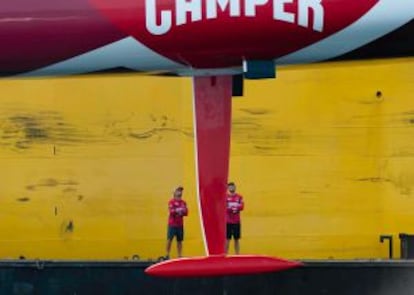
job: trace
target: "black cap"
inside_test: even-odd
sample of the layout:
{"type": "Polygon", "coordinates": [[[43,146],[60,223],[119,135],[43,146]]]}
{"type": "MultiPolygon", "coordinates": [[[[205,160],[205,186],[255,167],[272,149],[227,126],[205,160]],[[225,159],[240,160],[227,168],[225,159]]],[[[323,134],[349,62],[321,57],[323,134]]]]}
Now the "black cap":
{"type": "Polygon", "coordinates": [[[182,186],[178,186],[175,190],[176,191],[183,191],[183,187],[182,186]]]}
{"type": "Polygon", "coordinates": [[[228,186],[235,186],[235,183],[234,182],[230,182],[229,181],[228,186]]]}

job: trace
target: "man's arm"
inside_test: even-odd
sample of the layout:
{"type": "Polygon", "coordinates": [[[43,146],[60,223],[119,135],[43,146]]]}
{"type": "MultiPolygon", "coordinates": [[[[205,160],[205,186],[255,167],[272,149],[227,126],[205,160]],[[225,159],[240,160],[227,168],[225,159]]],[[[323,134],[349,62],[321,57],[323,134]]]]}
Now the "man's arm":
{"type": "Polygon", "coordinates": [[[227,213],[233,213],[234,211],[234,207],[231,205],[230,204],[226,198],[226,209],[227,213]]]}
{"type": "Polygon", "coordinates": [[[238,210],[241,211],[244,209],[244,202],[242,197],[240,197],[239,202],[239,206],[238,210]]]}
{"type": "Polygon", "coordinates": [[[186,202],[183,202],[182,213],[183,216],[188,216],[188,210],[186,202]]]}
{"type": "Polygon", "coordinates": [[[176,209],[172,203],[173,202],[169,202],[168,206],[169,210],[169,213],[175,215],[177,213],[176,209]]]}

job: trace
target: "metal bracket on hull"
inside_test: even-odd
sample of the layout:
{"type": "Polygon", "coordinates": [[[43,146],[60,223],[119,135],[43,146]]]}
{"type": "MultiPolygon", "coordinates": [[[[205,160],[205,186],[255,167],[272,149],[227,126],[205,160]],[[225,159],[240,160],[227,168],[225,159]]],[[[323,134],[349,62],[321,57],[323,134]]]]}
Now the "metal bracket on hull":
{"type": "Polygon", "coordinates": [[[234,75],[233,78],[233,85],[232,96],[235,97],[240,97],[244,95],[244,76],[241,74],[237,75],[234,75]]]}
{"type": "Polygon", "coordinates": [[[276,68],[275,61],[273,60],[245,60],[243,63],[244,75],[246,79],[269,79],[276,78],[276,68]]]}

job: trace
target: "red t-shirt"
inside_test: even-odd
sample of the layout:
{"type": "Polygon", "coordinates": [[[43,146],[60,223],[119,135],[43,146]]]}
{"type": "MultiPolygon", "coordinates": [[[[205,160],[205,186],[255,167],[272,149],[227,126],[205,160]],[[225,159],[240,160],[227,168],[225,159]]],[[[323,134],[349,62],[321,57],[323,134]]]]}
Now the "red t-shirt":
{"type": "Polygon", "coordinates": [[[181,199],[176,199],[174,198],[169,201],[168,205],[169,211],[169,216],[168,225],[174,227],[182,227],[183,225],[183,216],[187,216],[188,214],[188,209],[185,201],[181,199]]]}
{"type": "Polygon", "coordinates": [[[227,223],[232,224],[236,224],[240,223],[240,213],[244,208],[244,204],[242,196],[236,193],[235,195],[228,194],[226,200],[227,203],[226,218],[227,223]]]}

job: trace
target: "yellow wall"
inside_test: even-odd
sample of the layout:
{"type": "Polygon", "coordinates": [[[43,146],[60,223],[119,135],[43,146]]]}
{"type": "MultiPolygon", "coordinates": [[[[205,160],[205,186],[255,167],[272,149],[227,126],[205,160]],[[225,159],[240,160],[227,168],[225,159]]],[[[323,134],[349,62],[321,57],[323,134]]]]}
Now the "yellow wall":
{"type": "MultiPolygon", "coordinates": [[[[195,194],[192,131],[191,80],[184,78],[164,78],[132,76],[12,81],[1,81],[0,89],[0,258],[15,258],[22,255],[28,258],[117,259],[131,258],[136,253],[142,258],[155,258],[164,254],[167,212],[166,204],[174,187],[179,184],[185,185],[185,196],[190,208],[190,215],[186,220],[185,255],[203,255],[203,250],[195,194]]],[[[247,82],[245,98],[234,98],[231,176],[245,198],[246,210],[243,214],[242,252],[276,255],[289,258],[374,258],[387,256],[387,246],[379,243],[379,235],[383,234],[414,233],[414,60],[397,60],[395,61],[294,67],[281,70],[277,80],[247,82]]]]}

